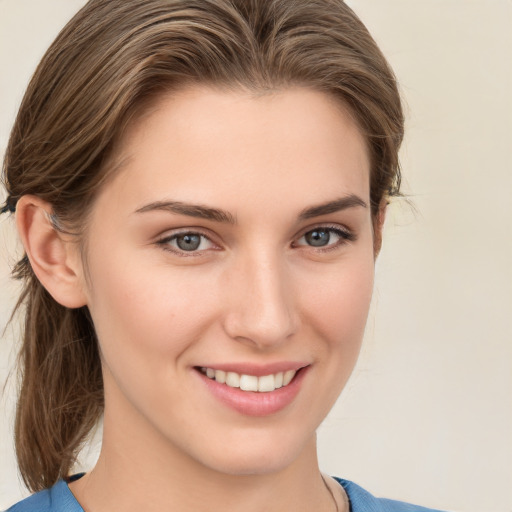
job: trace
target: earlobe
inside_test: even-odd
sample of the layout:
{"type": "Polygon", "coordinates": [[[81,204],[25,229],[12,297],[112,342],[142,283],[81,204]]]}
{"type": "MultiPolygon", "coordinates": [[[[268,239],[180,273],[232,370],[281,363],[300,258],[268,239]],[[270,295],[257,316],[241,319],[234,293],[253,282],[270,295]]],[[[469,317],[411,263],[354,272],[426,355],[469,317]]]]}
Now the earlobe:
{"type": "Polygon", "coordinates": [[[373,226],[374,234],[374,255],[375,259],[376,259],[381,250],[382,244],[383,229],[386,216],[387,209],[388,203],[387,199],[383,199],[380,205],[377,213],[374,218],[373,226]]]}
{"type": "Polygon", "coordinates": [[[75,243],[69,239],[69,235],[65,235],[58,230],[51,221],[52,208],[50,204],[35,196],[25,195],[20,198],[16,207],[16,223],[18,231],[32,268],[41,283],[57,302],[66,307],[75,308],[85,305],[87,301],[83,286],[82,269],[77,247],[75,243]]]}

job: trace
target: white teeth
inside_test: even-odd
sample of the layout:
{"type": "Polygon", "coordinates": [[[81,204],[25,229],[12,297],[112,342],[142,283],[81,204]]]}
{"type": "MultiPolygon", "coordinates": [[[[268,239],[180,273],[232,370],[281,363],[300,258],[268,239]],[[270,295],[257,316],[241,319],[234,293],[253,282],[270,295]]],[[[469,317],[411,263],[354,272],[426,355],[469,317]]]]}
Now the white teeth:
{"type": "Polygon", "coordinates": [[[244,374],[240,376],[240,389],[244,390],[245,391],[258,391],[258,377],[244,374]]]}
{"type": "Polygon", "coordinates": [[[275,384],[275,379],[274,375],[266,375],[268,376],[263,376],[258,379],[258,391],[263,392],[268,392],[272,391],[276,389],[275,384]]]}
{"type": "Polygon", "coordinates": [[[244,391],[261,392],[270,392],[288,385],[292,380],[296,374],[296,370],[289,370],[285,372],[280,372],[259,377],[245,374],[239,374],[235,372],[227,372],[220,370],[216,370],[202,366],[201,370],[208,378],[213,379],[222,384],[235,388],[239,388],[244,391]]]}
{"type": "Polygon", "coordinates": [[[287,386],[291,381],[295,375],[296,373],[297,372],[293,370],[289,370],[285,372],[283,378],[283,386],[287,386]]]}
{"type": "Polygon", "coordinates": [[[240,375],[234,372],[227,372],[226,377],[226,384],[231,387],[236,388],[240,387],[240,375]]]}
{"type": "Polygon", "coordinates": [[[215,380],[220,383],[224,384],[226,381],[226,372],[225,372],[221,370],[215,370],[215,380]]]}

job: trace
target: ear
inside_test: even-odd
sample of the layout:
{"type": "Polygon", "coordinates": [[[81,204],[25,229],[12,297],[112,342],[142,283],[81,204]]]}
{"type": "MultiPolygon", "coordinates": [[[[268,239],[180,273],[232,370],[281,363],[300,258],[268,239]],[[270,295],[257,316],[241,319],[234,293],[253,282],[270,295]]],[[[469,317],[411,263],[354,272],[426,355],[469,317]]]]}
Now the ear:
{"type": "Polygon", "coordinates": [[[380,252],[382,245],[383,228],[385,220],[387,210],[388,202],[385,197],[381,202],[377,213],[374,218],[373,224],[374,238],[374,254],[375,260],[380,252]]]}
{"type": "Polygon", "coordinates": [[[71,236],[58,231],[51,220],[52,208],[50,204],[35,196],[25,195],[20,198],[16,207],[16,223],[18,231],[32,268],[40,282],[58,303],[69,308],[77,308],[86,304],[86,296],[84,290],[82,275],[82,265],[77,243],[71,239],[71,236]]]}

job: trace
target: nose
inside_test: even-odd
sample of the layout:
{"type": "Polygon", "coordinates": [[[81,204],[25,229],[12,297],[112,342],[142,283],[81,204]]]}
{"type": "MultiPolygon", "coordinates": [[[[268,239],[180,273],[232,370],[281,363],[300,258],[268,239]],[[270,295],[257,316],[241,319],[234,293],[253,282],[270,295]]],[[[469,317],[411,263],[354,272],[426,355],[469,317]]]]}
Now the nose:
{"type": "Polygon", "coordinates": [[[232,269],[227,277],[228,285],[225,289],[230,298],[226,301],[229,305],[224,318],[225,330],[230,337],[237,340],[254,346],[260,349],[268,349],[280,345],[290,338],[297,330],[299,323],[299,318],[296,308],[297,297],[295,295],[290,271],[286,268],[286,264],[279,257],[265,254],[259,254],[242,260],[232,269]]]}

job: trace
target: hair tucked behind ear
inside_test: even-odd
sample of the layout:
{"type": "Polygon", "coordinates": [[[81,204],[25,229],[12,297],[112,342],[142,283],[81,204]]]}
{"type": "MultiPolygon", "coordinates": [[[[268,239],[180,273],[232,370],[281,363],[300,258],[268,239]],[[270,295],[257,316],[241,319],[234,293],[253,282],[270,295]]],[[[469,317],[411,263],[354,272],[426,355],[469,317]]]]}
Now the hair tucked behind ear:
{"type": "MultiPolygon", "coordinates": [[[[55,220],[76,238],[86,254],[87,219],[99,190],[115,169],[115,149],[126,125],[155,97],[194,82],[261,93],[291,86],[306,86],[334,96],[352,113],[367,141],[371,161],[370,194],[373,216],[377,216],[382,201],[399,191],[400,179],[398,151],[403,135],[403,116],[395,76],[365,27],[342,0],[91,0],[66,26],[44,56],[29,85],[9,139],[3,170],[8,199],[3,211],[13,211],[21,195],[33,194],[52,205],[55,220]]],[[[13,274],[24,281],[24,290],[18,305],[25,309],[25,325],[21,358],[22,380],[16,419],[16,447],[21,473],[30,490],[46,488],[68,473],[81,444],[101,413],[103,405],[100,359],[93,326],[86,308],[71,310],[57,304],[36,279],[26,256],[18,264],[13,274]]]]}

